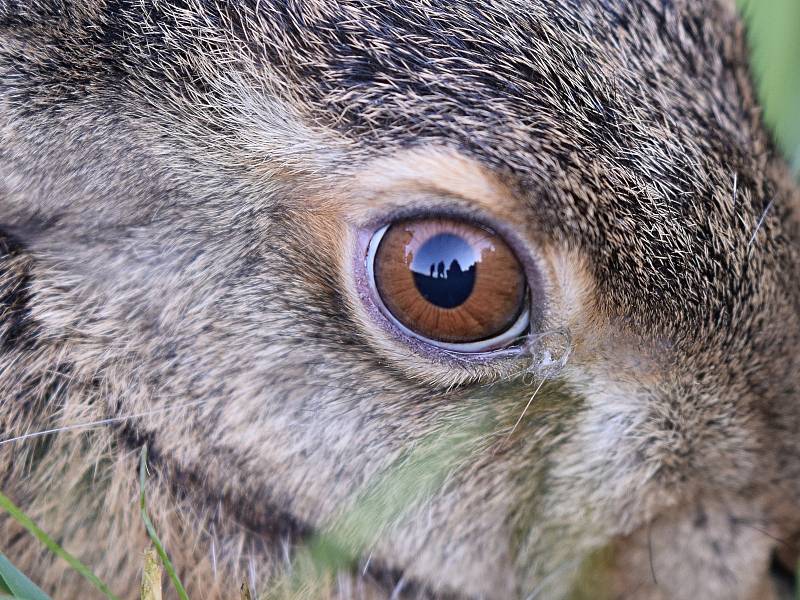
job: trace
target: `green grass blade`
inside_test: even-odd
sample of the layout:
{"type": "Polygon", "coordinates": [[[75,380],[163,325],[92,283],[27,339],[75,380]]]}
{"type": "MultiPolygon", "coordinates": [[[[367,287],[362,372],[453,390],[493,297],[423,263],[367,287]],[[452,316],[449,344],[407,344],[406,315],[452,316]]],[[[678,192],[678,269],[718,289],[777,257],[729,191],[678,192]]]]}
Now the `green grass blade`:
{"type": "Polygon", "coordinates": [[[189,600],[188,596],[156,532],[147,512],[146,505],[145,485],[146,477],[147,451],[147,445],[143,446],[140,458],[140,509],[142,518],[149,536],[154,545],[159,556],[181,600],[189,600]]]}
{"type": "Polygon", "coordinates": [[[110,600],[119,600],[117,596],[112,593],[108,586],[104,583],[85,565],[65,550],[40,528],[17,506],[7,496],[0,492],[0,508],[8,512],[15,520],[54,554],[67,562],[73,570],[81,575],[110,600]]]}
{"type": "Polygon", "coordinates": [[[21,572],[0,552],[0,590],[12,596],[29,600],[50,600],[49,596],[45,593],[21,572]]]}

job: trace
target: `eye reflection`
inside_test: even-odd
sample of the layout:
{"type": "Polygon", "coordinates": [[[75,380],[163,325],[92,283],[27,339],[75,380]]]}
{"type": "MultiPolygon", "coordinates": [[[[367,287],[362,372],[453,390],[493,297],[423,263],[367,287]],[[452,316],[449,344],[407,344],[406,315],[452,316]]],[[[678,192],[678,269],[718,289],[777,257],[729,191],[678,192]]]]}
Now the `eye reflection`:
{"type": "Polygon", "coordinates": [[[484,227],[464,221],[444,218],[420,218],[397,222],[378,232],[371,243],[368,263],[374,286],[386,315],[411,334],[441,346],[467,352],[479,351],[509,342],[524,332],[528,325],[527,296],[527,282],[522,267],[511,249],[499,235],[484,227]]]}
{"type": "Polygon", "coordinates": [[[477,255],[472,246],[461,237],[451,233],[442,233],[433,236],[419,248],[410,265],[417,289],[426,300],[441,308],[454,308],[464,303],[471,295],[475,284],[477,255]]]}

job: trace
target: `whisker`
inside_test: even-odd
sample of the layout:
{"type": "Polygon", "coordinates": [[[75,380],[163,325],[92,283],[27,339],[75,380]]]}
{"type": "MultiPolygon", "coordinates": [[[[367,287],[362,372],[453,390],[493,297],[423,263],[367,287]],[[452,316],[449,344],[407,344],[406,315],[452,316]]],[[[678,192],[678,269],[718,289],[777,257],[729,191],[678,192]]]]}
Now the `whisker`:
{"type": "Polygon", "coordinates": [[[531,396],[518,419],[512,429],[506,437],[503,443],[503,446],[513,434],[521,422],[532,403],[538,393],[547,379],[546,377],[542,377],[539,384],[534,392],[531,396]]]}
{"type": "Polygon", "coordinates": [[[397,582],[391,594],[390,600],[395,600],[400,597],[404,588],[406,584],[405,576],[401,576],[397,582]]]}
{"type": "Polygon", "coordinates": [[[212,571],[215,582],[217,580],[218,576],[217,558],[216,545],[216,533],[215,529],[212,524],[211,541],[211,549],[212,571]]]}
{"type": "Polygon", "coordinates": [[[282,538],[281,542],[282,552],[282,557],[284,562],[284,566],[287,570],[287,574],[291,576],[292,570],[292,551],[291,547],[292,545],[291,538],[287,535],[286,537],[282,538]]]}
{"type": "Polygon", "coordinates": [[[62,432],[96,427],[138,418],[142,418],[156,414],[158,414],[206,403],[206,400],[200,400],[182,404],[164,407],[142,412],[119,417],[115,417],[54,428],[25,434],[0,441],[0,446],[11,443],[62,432]]]}
{"type": "Polygon", "coordinates": [[[361,576],[364,577],[366,576],[371,562],[372,560],[373,554],[374,553],[370,552],[367,557],[365,561],[361,572],[361,576]]]}
{"type": "Polygon", "coordinates": [[[256,568],[255,559],[253,554],[253,550],[251,547],[250,553],[248,557],[248,577],[250,585],[251,591],[253,597],[258,598],[258,592],[256,586],[256,568]]]}
{"type": "Polygon", "coordinates": [[[789,541],[771,533],[763,528],[753,524],[750,519],[735,516],[731,518],[736,525],[746,527],[754,530],[773,540],[786,547],[791,548],[793,544],[789,541]]]}
{"type": "Polygon", "coordinates": [[[761,528],[747,523],[738,523],[741,525],[752,529],[777,542],[783,546],[788,548],[792,548],[792,544],[786,540],[776,536],[761,528]]]}
{"type": "Polygon", "coordinates": [[[758,222],[750,240],[748,243],[748,247],[752,245],[756,239],[757,235],[774,203],[774,198],[770,200],[770,201],[764,210],[758,222]]]}
{"type": "Polygon", "coordinates": [[[656,575],[654,564],[653,552],[652,539],[652,530],[653,520],[648,525],[647,537],[648,549],[648,555],[650,571],[653,583],[658,587],[658,581],[656,575]]]}

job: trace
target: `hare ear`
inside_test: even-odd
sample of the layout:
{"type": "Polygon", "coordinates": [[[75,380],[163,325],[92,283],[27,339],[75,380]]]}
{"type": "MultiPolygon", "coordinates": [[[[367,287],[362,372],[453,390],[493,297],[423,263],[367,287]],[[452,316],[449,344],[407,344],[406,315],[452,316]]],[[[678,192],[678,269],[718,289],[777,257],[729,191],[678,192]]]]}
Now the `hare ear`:
{"type": "Polygon", "coordinates": [[[0,223],[0,353],[11,350],[16,347],[28,345],[33,341],[33,324],[30,308],[30,283],[33,260],[26,252],[22,243],[0,223]]]}

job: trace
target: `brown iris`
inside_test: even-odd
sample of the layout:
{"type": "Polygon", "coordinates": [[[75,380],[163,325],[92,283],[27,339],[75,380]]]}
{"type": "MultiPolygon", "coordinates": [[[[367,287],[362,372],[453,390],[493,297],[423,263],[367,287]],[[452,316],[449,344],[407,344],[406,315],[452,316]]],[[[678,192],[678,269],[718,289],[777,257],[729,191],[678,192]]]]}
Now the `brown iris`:
{"type": "Polygon", "coordinates": [[[525,307],[526,281],[522,267],[511,249],[497,234],[486,228],[461,221],[444,218],[427,218],[401,221],[389,226],[380,241],[374,256],[373,268],[376,288],[386,309],[403,325],[418,335],[437,341],[449,343],[467,343],[490,339],[503,333],[517,321],[525,307]]]}

